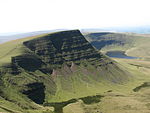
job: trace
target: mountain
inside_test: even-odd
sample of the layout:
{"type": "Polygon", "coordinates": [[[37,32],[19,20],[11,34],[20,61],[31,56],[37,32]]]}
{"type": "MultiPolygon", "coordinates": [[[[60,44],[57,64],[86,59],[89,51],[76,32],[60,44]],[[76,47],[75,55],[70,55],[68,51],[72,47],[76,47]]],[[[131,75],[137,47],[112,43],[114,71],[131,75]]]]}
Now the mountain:
{"type": "Polygon", "coordinates": [[[19,111],[26,112],[29,110],[38,110],[42,109],[36,104],[47,105],[56,102],[63,102],[71,99],[84,97],[97,94],[102,92],[109,91],[113,85],[125,84],[127,82],[132,78],[131,74],[121,65],[101,53],[90,44],[81,33],[79,30],[68,30],[70,31],[65,31],[43,34],[35,36],[20,39],[4,43],[0,45],[0,85],[0,98],[3,102],[2,106],[6,106],[4,108],[0,108],[5,111],[9,110],[17,112],[19,111]],[[11,106],[17,106],[13,108],[11,106]]]}

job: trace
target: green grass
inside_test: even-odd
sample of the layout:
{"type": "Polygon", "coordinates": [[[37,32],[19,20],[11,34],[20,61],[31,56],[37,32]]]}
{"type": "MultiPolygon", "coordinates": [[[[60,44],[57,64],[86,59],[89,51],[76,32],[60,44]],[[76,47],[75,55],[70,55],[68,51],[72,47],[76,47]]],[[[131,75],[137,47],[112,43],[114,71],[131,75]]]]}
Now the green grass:
{"type": "Polygon", "coordinates": [[[150,91],[150,87],[146,86],[148,87],[140,89],[139,90],[138,92],[134,92],[134,88],[138,87],[136,86],[140,86],[145,82],[150,82],[150,77],[149,73],[150,69],[146,67],[143,67],[143,66],[148,65],[148,61],[146,62],[141,60],[133,59],[129,60],[123,59],[113,59],[115,60],[128,69],[133,74],[134,78],[134,79],[131,80],[126,84],[118,86],[116,85],[111,85],[111,91],[106,91],[108,92],[103,93],[103,97],[100,102],[96,103],[86,104],[82,101],[77,102],[64,107],[64,113],[74,113],[75,110],[78,113],[96,113],[98,112],[107,113],[146,113],[150,112],[149,105],[150,98],[149,97],[150,91]],[[137,67],[136,64],[141,65],[142,67],[137,67]],[[136,65],[131,65],[130,63],[134,64],[136,65]]]}

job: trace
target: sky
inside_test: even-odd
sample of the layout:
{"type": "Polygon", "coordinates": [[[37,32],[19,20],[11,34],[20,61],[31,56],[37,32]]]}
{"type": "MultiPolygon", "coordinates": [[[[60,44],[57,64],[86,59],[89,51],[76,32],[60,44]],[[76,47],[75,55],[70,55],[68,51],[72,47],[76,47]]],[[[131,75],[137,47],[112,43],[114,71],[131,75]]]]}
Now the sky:
{"type": "Polygon", "coordinates": [[[42,30],[65,29],[73,29],[94,28],[117,27],[128,26],[137,26],[150,25],[150,0],[0,0],[0,33],[15,32],[23,32],[38,31],[42,30]]]}

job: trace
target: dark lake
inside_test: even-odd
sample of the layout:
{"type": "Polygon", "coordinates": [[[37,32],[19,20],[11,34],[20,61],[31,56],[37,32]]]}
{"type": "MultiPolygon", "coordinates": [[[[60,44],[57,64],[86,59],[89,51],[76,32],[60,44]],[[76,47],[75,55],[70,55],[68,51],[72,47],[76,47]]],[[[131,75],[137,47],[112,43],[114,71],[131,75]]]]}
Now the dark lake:
{"type": "Polygon", "coordinates": [[[110,57],[118,58],[131,59],[137,59],[138,57],[127,56],[125,53],[125,51],[109,51],[105,54],[110,57]]]}

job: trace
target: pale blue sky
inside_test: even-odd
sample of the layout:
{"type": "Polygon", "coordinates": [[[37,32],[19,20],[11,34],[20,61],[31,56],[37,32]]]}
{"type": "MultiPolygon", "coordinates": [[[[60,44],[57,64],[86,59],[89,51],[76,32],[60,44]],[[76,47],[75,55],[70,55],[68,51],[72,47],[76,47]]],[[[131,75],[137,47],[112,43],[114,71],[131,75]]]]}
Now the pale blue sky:
{"type": "Polygon", "coordinates": [[[123,26],[131,26],[150,25],[150,13],[149,15],[150,7],[150,0],[0,0],[0,33],[11,32],[23,32],[44,30],[61,29],[70,29],[93,28],[114,27],[123,26]]]}

